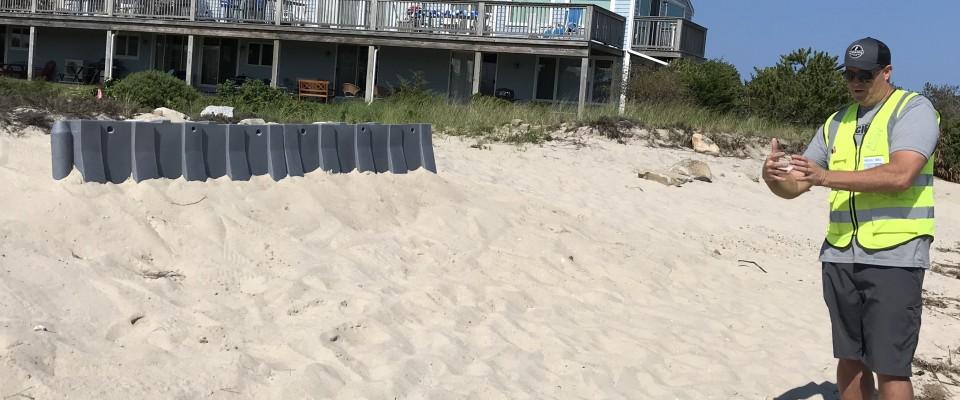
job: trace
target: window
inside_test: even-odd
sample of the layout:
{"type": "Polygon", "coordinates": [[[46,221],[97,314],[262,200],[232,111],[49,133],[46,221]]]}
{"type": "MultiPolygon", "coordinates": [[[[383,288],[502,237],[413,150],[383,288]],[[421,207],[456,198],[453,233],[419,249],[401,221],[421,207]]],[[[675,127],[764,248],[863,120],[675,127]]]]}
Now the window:
{"type": "Polygon", "coordinates": [[[596,103],[608,103],[611,99],[611,95],[612,83],[614,79],[614,62],[611,60],[594,60],[594,73],[592,82],[592,100],[596,103]]]}
{"type": "Polygon", "coordinates": [[[535,99],[540,100],[553,100],[555,93],[556,73],[557,59],[552,57],[541,57],[538,59],[537,72],[537,77],[535,99]]]}
{"type": "Polygon", "coordinates": [[[247,64],[251,65],[270,66],[273,64],[273,44],[251,43],[249,46],[247,64]]]}
{"type": "MultiPolygon", "coordinates": [[[[582,59],[576,58],[553,57],[538,57],[535,90],[535,99],[562,102],[579,102],[582,59]]],[[[602,103],[609,102],[611,95],[611,88],[615,73],[613,60],[603,60],[591,59],[588,64],[585,99],[589,102],[602,103]]]]}
{"type": "Polygon", "coordinates": [[[139,37],[134,35],[116,35],[114,38],[114,56],[122,58],[139,58],[139,37]]]}
{"type": "Polygon", "coordinates": [[[581,63],[581,59],[565,58],[560,58],[557,79],[557,86],[555,100],[575,102],[579,100],[580,85],[581,63]]]}
{"type": "Polygon", "coordinates": [[[11,49],[28,49],[29,47],[30,29],[27,27],[12,27],[11,30],[10,41],[10,45],[11,49]]]}

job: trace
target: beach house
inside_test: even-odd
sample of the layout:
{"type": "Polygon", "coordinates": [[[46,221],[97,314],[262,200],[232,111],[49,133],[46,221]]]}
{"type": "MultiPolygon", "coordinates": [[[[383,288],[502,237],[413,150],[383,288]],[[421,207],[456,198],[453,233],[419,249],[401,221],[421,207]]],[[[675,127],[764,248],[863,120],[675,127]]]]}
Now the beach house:
{"type": "Polygon", "coordinates": [[[214,90],[217,84],[230,80],[261,79],[295,94],[308,82],[312,91],[327,91],[330,97],[358,97],[370,100],[387,95],[403,81],[421,77],[428,88],[458,102],[478,93],[521,101],[569,102],[584,104],[609,102],[616,96],[625,43],[634,43],[629,51],[658,59],[685,56],[701,57],[705,30],[688,20],[694,12],[688,1],[634,0],[637,12],[631,27],[638,40],[625,40],[629,17],[618,0],[569,3],[536,3],[520,1],[305,0],[0,0],[0,74],[92,84],[150,68],[169,72],[203,90],[214,90]]]}

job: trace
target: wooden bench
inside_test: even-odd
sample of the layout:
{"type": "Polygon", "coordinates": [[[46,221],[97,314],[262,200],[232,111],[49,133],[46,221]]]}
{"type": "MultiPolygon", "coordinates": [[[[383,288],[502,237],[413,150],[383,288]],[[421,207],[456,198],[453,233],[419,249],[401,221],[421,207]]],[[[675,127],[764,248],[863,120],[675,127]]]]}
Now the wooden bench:
{"type": "Polygon", "coordinates": [[[321,80],[302,80],[298,80],[298,97],[301,101],[305,97],[312,97],[319,98],[326,102],[330,99],[329,90],[329,81],[321,80]]]}

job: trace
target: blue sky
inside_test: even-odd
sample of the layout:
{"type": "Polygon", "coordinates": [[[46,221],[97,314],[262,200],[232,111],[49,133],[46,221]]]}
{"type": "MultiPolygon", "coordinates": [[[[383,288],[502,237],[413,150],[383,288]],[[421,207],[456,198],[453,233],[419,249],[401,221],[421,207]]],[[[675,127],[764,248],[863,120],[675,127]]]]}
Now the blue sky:
{"type": "Polygon", "coordinates": [[[760,67],[775,65],[781,55],[796,49],[809,47],[840,56],[849,43],[861,37],[872,36],[886,43],[891,49],[895,83],[909,90],[921,90],[925,82],[960,85],[960,0],[813,0],[801,1],[779,0],[693,0],[695,11],[694,21],[708,28],[706,58],[722,58],[736,66],[744,80],[750,79],[756,65],[760,67]]]}

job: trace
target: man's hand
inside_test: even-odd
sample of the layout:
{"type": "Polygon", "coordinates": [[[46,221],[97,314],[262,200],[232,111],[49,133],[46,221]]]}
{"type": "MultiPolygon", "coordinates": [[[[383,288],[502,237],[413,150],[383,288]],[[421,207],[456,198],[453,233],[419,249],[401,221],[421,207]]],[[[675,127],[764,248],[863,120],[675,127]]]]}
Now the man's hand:
{"type": "Polygon", "coordinates": [[[781,150],[777,139],[771,139],[771,152],[764,162],[762,170],[762,177],[769,188],[773,193],[782,198],[789,199],[795,198],[810,189],[812,183],[805,181],[798,181],[803,176],[800,172],[793,168],[791,164],[780,159],[786,154],[781,150]]]}
{"type": "Polygon", "coordinates": [[[764,162],[762,170],[762,176],[765,182],[785,181],[789,171],[781,168],[787,167],[787,164],[780,161],[783,156],[785,156],[785,152],[781,151],[778,140],[775,138],[771,140],[771,150],[764,162]]]}
{"type": "Polygon", "coordinates": [[[808,182],[812,185],[817,186],[824,186],[826,183],[826,171],[816,163],[800,155],[792,155],[791,164],[794,168],[794,170],[803,174],[803,176],[797,178],[797,181],[804,182],[808,182]]]}

